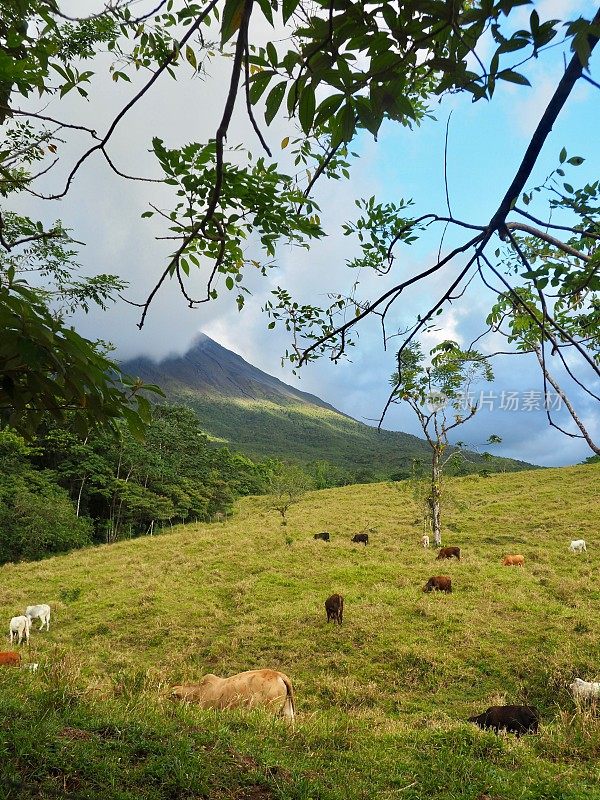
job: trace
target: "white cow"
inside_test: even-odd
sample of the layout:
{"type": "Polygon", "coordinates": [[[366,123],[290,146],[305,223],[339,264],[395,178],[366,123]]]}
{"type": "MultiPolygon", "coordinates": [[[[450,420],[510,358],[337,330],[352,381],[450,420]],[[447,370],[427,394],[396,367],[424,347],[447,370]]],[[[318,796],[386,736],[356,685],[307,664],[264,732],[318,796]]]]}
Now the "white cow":
{"type": "Polygon", "coordinates": [[[569,549],[571,552],[578,553],[585,551],[587,552],[586,542],[582,538],[577,540],[572,540],[569,546],[569,549]]]}
{"type": "Polygon", "coordinates": [[[429,548],[430,544],[430,540],[429,535],[425,534],[422,536],[421,543],[424,549],[425,548],[429,548]]]}
{"type": "Polygon", "coordinates": [[[41,605],[29,606],[26,608],[25,615],[29,618],[30,622],[34,619],[38,618],[42,621],[39,630],[42,630],[45,624],[47,630],[49,630],[49,626],[51,610],[49,605],[45,604],[39,604],[41,605]]]}
{"type": "Polygon", "coordinates": [[[27,644],[29,644],[30,626],[30,618],[24,615],[14,617],[11,619],[9,628],[10,640],[11,646],[14,638],[18,639],[17,644],[20,645],[24,637],[27,644]]]}
{"type": "Polygon", "coordinates": [[[591,682],[585,681],[579,678],[575,678],[574,682],[570,685],[575,701],[582,701],[600,699],[600,682],[591,682]]]}

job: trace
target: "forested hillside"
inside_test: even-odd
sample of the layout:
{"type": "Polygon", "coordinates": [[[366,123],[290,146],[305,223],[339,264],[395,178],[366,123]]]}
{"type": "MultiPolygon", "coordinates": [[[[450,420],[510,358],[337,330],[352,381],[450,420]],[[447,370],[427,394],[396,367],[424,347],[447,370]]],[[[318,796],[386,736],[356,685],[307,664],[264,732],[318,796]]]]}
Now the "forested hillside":
{"type": "MultiPolygon", "coordinates": [[[[305,465],[325,462],[333,468],[334,479],[326,485],[409,477],[414,459],[430,462],[431,452],[424,439],[405,433],[381,430],[354,420],[313,395],[302,392],[263,372],[201,333],[193,346],[182,357],[171,357],[157,363],[143,357],[123,363],[123,370],[148,382],[160,385],[171,402],[186,405],[194,410],[203,429],[211,435],[254,458],[275,458],[300,462],[305,465]]],[[[511,471],[531,467],[523,462],[496,458],[489,462],[479,453],[471,453],[461,469],[467,472],[486,469],[511,471]]]]}
{"type": "Polygon", "coordinates": [[[54,614],[49,633],[35,631],[23,657],[41,665],[36,673],[5,669],[0,672],[0,783],[10,799],[101,797],[105,800],[172,800],[176,797],[230,800],[599,800],[600,731],[596,711],[577,712],[567,685],[576,677],[600,681],[597,631],[600,507],[597,490],[600,466],[590,466],[448,480],[445,493],[444,544],[461,546],[462,561],[436,562],[436,551],[420,547],[419,509],[407,483],[352,486],[311,493],[290,511],[286,529],[259,496],[239,500],[234,516],[223,524],[182,526],[171,533],[79,552],[38,563],[2,566],[0,609],[5,620],[32,602],[50,602],[54,614]],[[297,717],[295,732],[263,712],[205,711],[169,699],[169,686],[195,681],[208,672],[225,675],[260,666],[280,669],[290,676],[295,689],[297,717]],[[495,703],[528,703],[540,708],[540,734],[519,738],[480,731],[466,719],[495,703]],[[344,625],[327,625],[323,603],[333,591],[345,596],[344,625]],[[442,572],[452,577],[453,594],[422,593],[426,579],[442,572]],[[374,528],[367,547],[350,543],[351,535],[367,524],[374,528]],[[502,567],[505,553],[523,553],[524,568],[502,567]],[[569,553],[570,539],[586,538],[588,553],[569,553]],[[314,531],[331,531],[330,543],[313,540],[314,531]]]}

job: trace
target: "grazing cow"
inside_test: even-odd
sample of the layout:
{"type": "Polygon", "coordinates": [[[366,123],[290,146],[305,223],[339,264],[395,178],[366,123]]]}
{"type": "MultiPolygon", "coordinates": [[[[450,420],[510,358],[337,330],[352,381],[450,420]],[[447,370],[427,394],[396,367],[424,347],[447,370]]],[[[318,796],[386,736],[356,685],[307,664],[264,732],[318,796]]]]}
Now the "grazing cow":
{"type": "Polygon", "coordinates": [[[330,596],[325,602],[325,608],[327,616],[327,624],[331,619],[334,623],[337,622],[340,626],[342,623],[344,601],[342,596],[336,593],[330,596]]]}
{"type": "Polygon", "coordinates": [[[367,533],[359,533],[354,535],[351,541],[354,543],[363,543],[367,545],[369,541],[369,537],[367,533]]]}
{"type": "Polygon", "coordinates": [[[523,555],[508,555],[503,558],[502,565],[507,566],[516,566],[523,567],[525,560],[523,555]]]}
{"type": "Polygon", "coordinates": [[[539,713],[536,707],[519,705],[508,705],[504,706],[492,706],[481,714],[471,717],[468,721],[474,723],[483,729],[493,729],[497,734],[501,728],[519,736],[527,732],[537,733],[539,722],[539,713]]]}
{"type": "Polygon", "coordinates": [[[430,592],[434,590],[450,593],[452,593],[451,578],[447,576],[435,576],[430,578],[423,588],[423,592],[430,592]]]}
{"type": "Polygon", "coordinates": [[[437,560],[449,559],[454,557],[460,560],[460,548],[455,546],[451,546],[449,547],[442,547],[439,551],[438,555],[436,559],[437,560]]]}
{"type": "Polygon", "coordinates": [[[587,552],[587,548],[585,540],[581,539],[573,540],[570,542],[569,549],[571,552],[578,553],[585,551],[587,552]]]}
{"type": "Polygon", "coordinates": [[[6,651],[4,652],[0,652],[0,665],[11,665],[18,666],[21,661],[21,657],[20,653],[11,651],[6,651]]]}
{"type": "Polygon", "coordinates": [[[39,630],[42,630],[45,624],[47,630],[49,630],[49,626],[51,610],[49,605],[45,604],[39,604],[41,605],[29,606],[26,608],[25,615],[29,618],[30,622],[34,619],[40,618],[41,624],[39,630]]]}
{"type": "Polygon", "coordinates": [[[319,532],[321,533],[314,534],[313,538],[316,540],[322,540],[328,542],[330,541],[330,536],[329,532],[319,532]]]}
{"type": "Polygon", "coordinates": [[[30,621],[27,616],[21,615],[23,616],[17,616],[12,618],[9,626],[10,642],[12,646],[14,637],[18,639],[17,644],[20,645],[24,637],[27,644],[29,644],[30,628],[30,621]]]}
{"type": "Polygon", "coordinates": [[[428,535],[424,534],[421,539],[421,543],[423,547],[424,548],[429,548],[430,544],[430,539],[428,535]]]}
{"type": "Polygon", "coordinates": [[[265,707],[273,713],[281,712],[285,719],[293,724],[295,711],[294,696],[291,681],[284,673],[269,669],[258,669],[240,673],[227,678],[222,678],[212,674],[205,675],[199,684],[174,686],[171,691],[171,696],[188,702],[195,702],[203,708],[226,709],[241,707],[265,707]]]}
{"type": "Polygon", "coordinates": [[[588,701],[593,701],[600,698],[600,682],[591,682],[585,681],[579,678],[575,678],[574,682],[570,686],[575,702],[588,701]]]}

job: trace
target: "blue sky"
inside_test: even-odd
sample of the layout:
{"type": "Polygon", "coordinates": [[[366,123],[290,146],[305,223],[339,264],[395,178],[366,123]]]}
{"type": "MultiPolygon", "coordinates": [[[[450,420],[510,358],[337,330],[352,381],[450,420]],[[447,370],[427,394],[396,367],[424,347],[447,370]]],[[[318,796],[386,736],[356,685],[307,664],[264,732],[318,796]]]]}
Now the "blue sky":
{"type": "MultiPolygon", "coordinates": [[[[563,48],[556,47],[526,68],[532,88],[499,83],[492,102],[471,103],[467,96],[452,96],[431,104],[438,121],[427,120],[414,132],[389,123],[383,127],[377,143],[365,135],[352,147],[360,152],[349,183],[325,182],[317,192],[328,236],[310,252],[282,249],[279,255],[280,268],[266,279],[251,278],[252,297],[240,315],[226,290],[215,304],[195,311],[188,310],[175,285],[167,286],[153,306],[144,330],[136,330],[137,311],[120,304],[107,314],[93,313],[76,321],[83,334],[114,341],[122,358],[143,354],[158,358],[185,351],[200,329],[266,371],[317,395],[360,420],[378,419],[387,396],[389,376],[394,369],[393,351],[384,352],[377,323],[366,321],[351,362],[334,366],[325,360],[305,368],[298,380],[280,362],[287,343],[283,332],[271,333],[261,309],[275,285],[288,286],[300,300],[325,303],[327,291],[347,291],[355,277],[344,265],[355,253],[350,240],[340,234],[342,222],[357,216],[353,198],[374,195],[382,201],[414,198],[416,213],[446,213],[443,177],[445,124],[452,109],[448,155],[449,189],[454,216],[477,223],[486,223],[502,198],[563,67],[563,48]]],[[[168,205],[165,193],[147,184],[123,183],[93,159],[79,175],[71,194],[52,211],[75,229],[77,238],[86,241],[81,260],[87,273],[117,272],[131,281],[130,298],[143,299],[164,267],[169,246],[152,238],[161,231],[139,217],[150,200],[168,205]]],[[[169,145],[214,136],[214,121],[221,111],[224,67],[217,64],[214,80],[198,84],[183,76],[177,83],[167,82],[131,112],[115,135],[111,153],[118,163],[133,172],[156,175],[156,167],[147,152],[152,134],[162,136],[169,145]]],[[[542,464],[576,463],[590,454],[587,447],[548,428],[543,412],[513,412],[485,409],[459,435],[475,445],[494,432],[504,438],[498,453],[542,464]]],[[[561,146],[587,159],[573,174],[573,183],[600,177],[600,90],[580,81],[545,145],[532,180],[539,181],[556,166],[561,146]]],[[[480,332],[490,301],[489,295],[474,284],[468,295],[440,318],[441,331],[422,339],[425,350],[447,335],[466,344],[480,332]]],[[[415,246],[398,250],[393,274],[385,279],[362,275],[362,297],[375,297],[387,286],[434,263],[440,235],[432,230],[415,246]]],[[[542,391],[538,367],[528,358],[510,358],[495,363],[497,378],[492,391],[542,391]]],[[[98,131],[131,94],[131,85],[111,84],[108,91],[100,84],[84,109],[98,131]]],[[[429,308],[445,284],[438,279],[403,296],[390,317],[390,325],[404,325],[429,308]]],[[[534,4],[542,19],[555,16],[572,18],[585,11],[593,13],[594,5],[566,0],[548,0],[534,4]]],[[[245,143],[258,151],[258,144],[241,107],[234,117],[228,144],[245,143]]],[[[597,404],[567,385],[583,417],[600,439],[597,404]]],[[[419,434],[418,426],[409,409],[393,408],[384,426],[419,434]]],[[[283,137],[295,133],[285,120],[277,120],[265,134],[276,152],[283,137]]],[[[76,114],[82,101],[69,95],[60,108],[76,114]]],[[[43,218],[53,215],[28,200],[28,211],[43,218]]],[[[463,239],[449,231],[444,246],[446,251],[463,239]]],[[[64,148],[79,153],[83,142],[71,140],[64,148]]],[[[517,25],[526,20],[533,6],[522,8],[517,25]]],[[[600,54],[594,55],[591,66],[598,79],[600,54]]],[[[191,288],[201,288],[202,277],[191,275],[191,288]]],[[[73,0],[71,10],[81,13],[81,4],[73,0]]],[[[54,188],[57,176],[48,179],[54,188]]]]}

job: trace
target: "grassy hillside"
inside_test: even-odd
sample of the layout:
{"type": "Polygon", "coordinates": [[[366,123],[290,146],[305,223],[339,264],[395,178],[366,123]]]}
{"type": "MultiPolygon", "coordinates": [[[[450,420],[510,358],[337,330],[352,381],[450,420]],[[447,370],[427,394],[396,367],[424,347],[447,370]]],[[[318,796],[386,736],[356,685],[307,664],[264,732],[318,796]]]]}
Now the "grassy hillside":
{"type": "MultiPolygon", "coordinates": [[[[222,441],[254,458],[276,457],[305,463],[317,460],[325,460],[358,476],[361,480],[390,479],[394,474],[402,472],[409,473],[414,458],[430,463],[431,450],[424,440],[410,434],[377,429],[334,411],[304,403],[276,403],[265,400],[251,400],[202,396],[188,390],[167,388],[168,396],[175,402],[187,405],[195,411],[204,429],[222,441]]],[[[532,466],[512,459],[495,459],[490,464],[477,454],[470,454],[467,469],[480,469],[485,466],[492,469],[512,471],[527,468],[532,466]]]]}
{"type": "Polygon", "coordinates": [[[42,665],[37,674],[6,669],[0,672],[0,797],[25,799],[58,797],[160,800],[168,798],[361,800],[369,798],[419,800],[572,800],[600,798],[600,727],[597,716],[577,716],[566,685],[576,676],[599,680],[600,466],[453,479],[448,488],[456,500],[448,509],[443,543],[461,545],[464,557],[460,563],[435,563],[435,552],[420,549],[416,509],[407,488],[369,484],[313,493],[290,511],[289,525],[283,529],[263,498],[247,498],[225,524],[185,527],[166,535],[92,549],[32,564],[7,565],[0,570],[0,608],[5,621],[32,602],[51,602],[54,616],[49,633],[33,633],[30,658],[42,665]],[[296,690],[298,725],[292,735],[281,722],[259,712],[213,712],[183,707],[164,698],[171,683],[195,680],[208,671],[227,674],[266,665],[289,673],[296,690]],[[480,732],[465,719],[495,702],[534,702],[543,714],[540,736],[519,739],[480,732]],[[334,590],[346,596],[344,626],[326,625],[323,601],[334,590]],[[453,595],[422,594],[423,583],[434,574],[452,575],[453,595]],[[350,544],[350,535],[367,525],[377,528],[368,547],[350,544]],[[525,569],[500,567],[500,557],[509,552],[525,554],[525,569]],[[571,538],[586,538],[589,554],[572,555],[567,548],[571,538]],[[314,542],[312,532],[330,530],[332,543],[314,542]]]}

